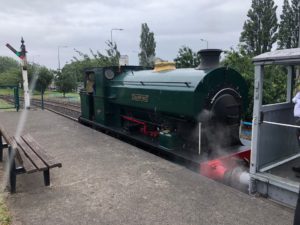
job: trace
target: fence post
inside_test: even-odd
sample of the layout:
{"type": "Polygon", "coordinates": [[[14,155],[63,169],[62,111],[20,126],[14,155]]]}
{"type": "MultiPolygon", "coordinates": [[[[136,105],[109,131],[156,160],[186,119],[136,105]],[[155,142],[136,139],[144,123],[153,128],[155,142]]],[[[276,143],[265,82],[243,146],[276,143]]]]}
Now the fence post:
{"type": "Polygon", "coordinates": [[[16,110],[19,111],[19,89],[17,85],[13,90],[14,90],[14,101],[16,110]]]}

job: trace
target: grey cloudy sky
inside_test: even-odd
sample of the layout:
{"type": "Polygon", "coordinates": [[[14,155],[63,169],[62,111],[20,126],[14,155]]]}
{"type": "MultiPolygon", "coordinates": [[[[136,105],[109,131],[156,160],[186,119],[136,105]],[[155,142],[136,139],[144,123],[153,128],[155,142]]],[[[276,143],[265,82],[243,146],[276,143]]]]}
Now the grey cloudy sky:
{"type": "MultiPolygon", "coordinates": [[[[251,4],[251,0],[142,0],[50,0],[46,1],[40,0],[0,0],[0,55],[14,56],[5,46],[6,42],[19,49],[20,45],[20,36],[24,37],[28,53],[28,60],[56,69],[58,65],[57,50],[59,45],[66,45],[70,47],[60,49],[61,63],[63,65],[71,60],[73,55],[76,55],[74,48],[86,53],[90,52],[89,48],[103,52],[107,48],[105,41],[110,39],[111,28],[123,28],[123,31],[113,31],[113,40],[116,41],[121,54],[128,54],[130,64],[137,64],[141,27],[141,23],[146,22],[155,35],[156,45],[156,56],[167,60],[173,60],[176,56],[179,48],[183,45],[189,46],[195,51],[206,47],[206,43],[199,39],[207,39],[210,48],[228,49],[237,45],[247,13],[251,4]]],[[[281,11],[282,0],[275,0],[279,11],[281,11]]]]}

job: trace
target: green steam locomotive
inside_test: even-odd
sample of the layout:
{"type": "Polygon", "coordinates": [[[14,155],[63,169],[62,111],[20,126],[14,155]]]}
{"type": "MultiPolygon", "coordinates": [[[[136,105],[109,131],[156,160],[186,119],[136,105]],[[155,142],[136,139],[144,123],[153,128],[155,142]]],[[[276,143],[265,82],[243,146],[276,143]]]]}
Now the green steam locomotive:
{"type": "Polygon", "coordinates": [[[153,147],[158,150],[188,159],[200,161],[207,157],[215,157],[225,151],[232,151],[237,146],[241,146],[239,135],[239,129],[241,117],[247,106],[247,97],[248,89],[244,78],[236,71],[230,68],[220,67],[219,60],[222,50],[216,49],[206,49],[199,52],[201,56],[201,63],[196,69],[176,69],[174,63],[164,62],[157,64],[153,70],[137,66],[103,67],[86,69],[84,87],[80,92],[81,102],[81,114],[79,121],[97,128],[115,133],[153,147]]]}

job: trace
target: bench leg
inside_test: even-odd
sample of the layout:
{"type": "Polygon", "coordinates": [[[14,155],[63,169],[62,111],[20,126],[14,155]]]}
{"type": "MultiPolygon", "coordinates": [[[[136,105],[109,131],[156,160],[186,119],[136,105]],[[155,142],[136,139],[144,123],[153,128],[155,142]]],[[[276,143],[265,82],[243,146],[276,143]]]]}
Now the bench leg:
{"type": "Polygon", "coordinates": [[[12,147],[13,146],[9,146],[8,148],[9,156],[9,176],[11,191],[11,193],[16,193],[16,171],[15,158],[14,160],[15,155],[14,151],[12,147]]]}
{"type": "Polygon", "coordinates": [[[48,169],[44,171],[43,172],[44,178],[44,182],[45,186],[50,186],[50,170],[48,169]]]}

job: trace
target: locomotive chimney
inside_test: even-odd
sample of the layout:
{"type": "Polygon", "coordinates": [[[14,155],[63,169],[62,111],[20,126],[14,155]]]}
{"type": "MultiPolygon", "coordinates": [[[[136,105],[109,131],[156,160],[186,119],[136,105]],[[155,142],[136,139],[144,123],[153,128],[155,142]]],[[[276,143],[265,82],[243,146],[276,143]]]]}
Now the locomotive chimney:
{"type": "Polygon", "coordinates": [[[200,53],[200,57],[201,61],[200,64],[196,69],[204,70],[207,69],[211,69],[219,67],[220,53],[221,55],[222,51],[221,49],[203,49],[198,52],[199,55],[200,53]]]}

